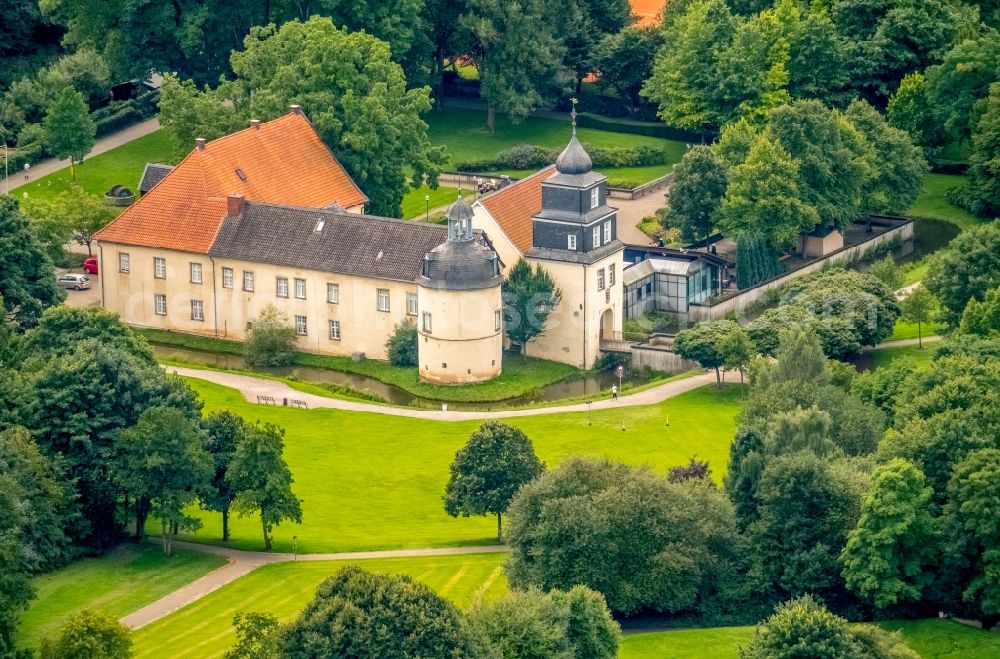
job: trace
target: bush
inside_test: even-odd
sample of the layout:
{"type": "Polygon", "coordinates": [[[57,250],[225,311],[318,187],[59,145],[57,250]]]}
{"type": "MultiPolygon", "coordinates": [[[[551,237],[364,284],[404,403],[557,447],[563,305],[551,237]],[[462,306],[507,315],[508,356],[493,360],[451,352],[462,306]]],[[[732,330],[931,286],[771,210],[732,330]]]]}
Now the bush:
{"type": "Polygon", "coordinates": [[[39,123],[34,124],[27,124],[18,132],[17,139],[17,143],[21,148],[29,145],[36,145],[40,146],[44,149],[48,136],[44,126],[39,123]]]}
{"type": "Polygon", "coordinates": [[[296,334],[295,330],[288,325],[286,316],[271,304],[262,310],[260,317],[251,323],[244,346],[245,359],[248,365],[257,367],[264,366],[273,367],[290,365],[294,362],[296,334]]]}
{"type": "Polygon", "coordinates": [[[57,636],[54,641],[44,640],[40,650],[40,659],[78,659],[86,657],[100,657],[104,659],[126,659],[132,656],[132,642],[129,629],[110,616],[85,610],[70,617],[60,628],[57,636]]]}
{"type": "Polygon", "coordinates": [[[134,105],[125,105],[112,114],[102,119],[95,121],[96,136],[101,137],[117,131],[125,127],[136,123],[142,119],[141,115],[134,105]]]}
{"type": "Polygon", "coordinates": [[[403,367],[413,367],[418,365],[418,345],[416,324],[412,320],[406,319],[395,325],[394,331],[385,344],[387,350],[389,362],[394,366],[403,367]]]}
{"type": "MultiPolygon", "coordinates": [[[[531,144],[520,144],[500,152],[493,158],[459,163],[456,168],[461,171],[483,172],[492,170],[515,169],[520,170],[541,168],[549,165],[555,161],[559,154],[559,150],[554,150],[531,144]]],[[[668,163],[671,158],[665,148],[648,145],[640,145],[628,148],[605,148],[585,145],[595,168],[611,168],[648,166],[668,163]]]]}

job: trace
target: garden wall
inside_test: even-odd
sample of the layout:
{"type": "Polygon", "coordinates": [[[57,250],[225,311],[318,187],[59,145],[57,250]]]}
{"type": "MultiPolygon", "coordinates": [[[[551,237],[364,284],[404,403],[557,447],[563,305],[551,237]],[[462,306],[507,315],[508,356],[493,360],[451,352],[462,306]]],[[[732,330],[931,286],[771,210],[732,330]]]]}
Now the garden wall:
{"type": "Polygon", "coordinates": [[[666,346],[657,346],[646,344],[634,344],[631,349],[632,368],[640,370],[647,366],[653,370],[662,372],[677,373],[684,372],[701,367],[697,362],[683,359],[666,346]]]}
{"type": "Polygon", "coordinates": [[[860,260],[870,251],[884,244],[898,240],[912,243],[914,232],[913,219],[884,216],[873,216],[872,227],[888,227],[886,230],[861,243],[845,247],[807,265],[712,304],[690,304],[687,318],[692,322],[697,322],[721,318],[732,311],[738,313],[745,310],[763,297],[767,291],[774,289],[795,278],[809,274],[835,263],[846,264],[860,260]]]}

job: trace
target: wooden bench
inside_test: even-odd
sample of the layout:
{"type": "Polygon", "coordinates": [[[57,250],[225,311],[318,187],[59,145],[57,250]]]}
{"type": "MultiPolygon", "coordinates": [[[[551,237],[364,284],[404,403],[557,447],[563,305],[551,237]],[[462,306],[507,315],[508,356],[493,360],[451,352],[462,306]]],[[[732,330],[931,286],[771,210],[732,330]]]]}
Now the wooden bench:
{"type": "Polygon", "coordinates": [[[258,395],[257,400],[258,404],[272,405],[276,405],[275,399],[271,396],[258,395]]]}

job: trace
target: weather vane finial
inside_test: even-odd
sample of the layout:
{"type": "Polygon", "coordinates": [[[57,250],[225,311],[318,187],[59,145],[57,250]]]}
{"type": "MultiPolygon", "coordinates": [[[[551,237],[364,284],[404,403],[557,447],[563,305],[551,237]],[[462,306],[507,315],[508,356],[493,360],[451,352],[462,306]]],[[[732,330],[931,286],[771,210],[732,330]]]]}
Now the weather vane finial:
{"type": "Polygon", "coordinates": [[[576,124],[576,115],[577,117],[576,106],[579,100],[575,97],[571,98],[572,109],[570,114],[571,118],[571,124],[573,129],[573,133],[575,134],[576,124]]]}

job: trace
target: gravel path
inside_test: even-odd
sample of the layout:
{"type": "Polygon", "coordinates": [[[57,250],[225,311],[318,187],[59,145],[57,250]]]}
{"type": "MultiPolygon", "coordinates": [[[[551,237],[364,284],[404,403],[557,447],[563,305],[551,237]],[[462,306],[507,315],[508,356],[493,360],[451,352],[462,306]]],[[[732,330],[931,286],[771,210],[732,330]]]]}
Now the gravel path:
{"type": "MultiPolygon", "coordinates": [[[[258,403],[257,396],[271,396],[276,402],[286,398],[304,401],[311,408],[328,408],[441,421],[458,421],[520,417],[569,412],[588,412],[587,402],[559,406],[497,411],[443,411],[421,410],[330,398],[301,392],[280,381],[264,379],[228,372],[167,366],[167,372],[208,381],[239,390],[248,402],[258,403]]],[[[611,401],[609,397],[594,401],[590,406],[595,410],[654,404],[711,383],[716,382],[714,372],[705,372],[685,379],[673,381],[632,394],[622,396],[616,401],[611,401]]]]}
{"type": "Polygon", "coordinates": [[[501,545],[371,551],[334,553],[300,554],[241,551],[217,546],[175,541],[175,547],[222,556],[228,558],[228,563],[191,583],[120,619],[121,623],[133,629],[138,629],[172,613],[264,565],[295,561],[362,560],[368,559],[476,554],[507,551],[507,547],[501,545]]]}
{"type": "MultiPolygon", "coordinates": [[[[873,350],[885,349],[919,345],[921,341],[917,338],[912,338],[881,343],[876,346],[867,346],[863,348],[863,352],[869,352],[873,350]]],[[[937,335],[931,335],[922,337],[923,344],[941,341],[944,337],[937,335]]]]}

